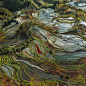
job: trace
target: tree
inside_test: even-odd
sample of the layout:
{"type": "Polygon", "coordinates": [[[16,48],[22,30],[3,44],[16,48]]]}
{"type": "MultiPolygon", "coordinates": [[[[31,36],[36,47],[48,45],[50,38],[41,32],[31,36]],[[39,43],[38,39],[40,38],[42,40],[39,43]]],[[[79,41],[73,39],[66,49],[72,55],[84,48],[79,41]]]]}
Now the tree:
{"type": "Polygon", "coordinates": [[[53,50],[50,50],[49,53],[52,54],[53,54],[53,50]]]}
{"type": "Polygon", "coordinates": [[[14,51],[12,52],[16,52],[16,49],[15,48],[11,49],[14,51]]]}
{"type": "Polygon", "coordinates": [[[55,11],[57,11],[58,7],[57,3],[55,6],[55,11]]]}
{"type": "Polygon", "coordinates": [[[29,40],[25,41],[28,43],[29,43],[29,40]]]}
{"type": "Polygon", "coordinates": [[[21,13],[24,14],[24,10],[22,9],[21,13]]]}
{"type": "Polygon", "coordinates": [[[82,32],[82,34],[85,34],[85,29],[83,29],[82,32]]]}
{"type": "Polygon", "coordinates": [[[26,18],[29,18],[29,15],[27,15],[26,18]]]}
{"type": "Polygon", "coordinates": [[[56,30],[55,32],[57,35],[58,31],[58,30],[56,30]]]}
{"type": "Polygon", "coordinates": [[[21,48],[19,47],[15,50],[18,52],[22,51],[21,50],[21,48]]]}
{"type": "Polygon", "coordinates": [[[65,76],[62,74],[60,77],[63,79],[65,76]]]}
{"type": "Polygon", "coordinates": [[[7,0],[3,2],[4,7],[5,7],[11,11],[13,12],[14,11],[18,10],[19,5],[19,1],[17,0],[13,1],[15,0],[7,0]],[[8,3],[9,3],[9,4],[8,5],[8,3]]]}
{"type": "Polygon", "coordinates": [[[57,4],[59,6],[60,1],[59,0],[55,0],[53,3],[53,5],[54,9],[57,4]]]}
{"type": "Polygon", "coordinates": [[[69,79],[71,77],[68,75],[64,77],[67,79],[69,79]]]}
{"type": "Polygon", "coordinates": [[[9,50],[10,50],[10,46],[8,45],[3,45],[2,48],[2,52],[6,54],[8,54],[9,50]]]}
{"type": "Polygon", "coordinates": [[[60,19],[61,18],[57,17],[57,21],[60,21],[60,19]]]}
{"type": "Polygon", "coordinates": [[[3,2],[4,7],[8,9],[12,12],[16,11],[20,9],[25,8],[29,6],[30,7],[34,7],[38,9],[39,8],[37,4],[32,0],[7,0],[3,2]]]}
{"type": "Polygon", "coordinates": [[[19,28],[15,33],[16,34],[20,32],[19,28]]]}
{"type": "Polygon", "coordinates": [[[77,33],[78,27],[75,27],[74,29],[74,33],[77,33]]]}
{"type": "Polygon", "coordinates": [[[70,1],[68,0],[63,0],[63,3],[68,3],[70,1]]]}
{"type": "Polygon", "coordinates": [[[76,86],[81,86],[85,86],[85,78],[81,75],[79,75],[77,76],[75,82],[76,80],[76,86]],[[81,84],[82,85],[80,85],[80,84],[81,84]]]}

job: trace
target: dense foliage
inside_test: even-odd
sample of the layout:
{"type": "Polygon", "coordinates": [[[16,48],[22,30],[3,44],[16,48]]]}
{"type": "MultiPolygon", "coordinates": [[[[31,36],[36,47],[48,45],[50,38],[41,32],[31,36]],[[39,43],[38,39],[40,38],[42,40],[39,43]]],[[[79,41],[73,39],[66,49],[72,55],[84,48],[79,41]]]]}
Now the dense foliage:
{"type": "Polygon", "coordinates": [[[54,7],[61,5],[59,4],[64,4],[69,2],[69,0],[54,0],[53,3],[53,7],[56,8],[54,7]]]}
{"type": "Polygon", "coordinates": [[[5,7],[11,11],[13,12],[23,8],[30,7],[34,7],[38,9],[39,8],[37,4],[32,0],[7,0],[3,3],[4,7],[5,7]]]}
{"type": "Polygon", "coordinates": [[[42,0],[32,0],[39,6],[40,6],[44,3],[43,2],[42,0]]]}
{"type": "Polygon", "coordinates": [[[6,17],[6,19],[13,14],[7,9],[2,7],[0,7],[0,19],[5,19],[6,17]]]}

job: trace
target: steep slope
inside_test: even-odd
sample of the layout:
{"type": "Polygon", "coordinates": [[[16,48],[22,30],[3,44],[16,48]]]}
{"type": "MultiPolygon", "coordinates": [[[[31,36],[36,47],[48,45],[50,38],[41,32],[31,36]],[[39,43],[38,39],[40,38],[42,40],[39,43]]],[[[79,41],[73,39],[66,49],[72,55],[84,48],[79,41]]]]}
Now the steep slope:
{"type": "Polygon", "coordinates": [[[32,0],[39,6],[40,6],[45,2],[42,0],[38,1],[40,0],[32,0]]]}
{"type": "Polygon", "coordinates": [[[54,0],[34,0],[34,2],[41,3],[45,2],[46,3],[53,3],[54,0]]]}
{"type": "Polygon", "coordinates": [[[37,4],[32,0],[14,0],[16,1],[13,0],[9,1],[11,0],[7,0],[3,2],[3,6],[8,9],[12,12],[16,11],[23,8],[29,7],[33,7],[37,9],[39,8],[37,4]]]}
{"type": "Polygon", "coordinates": [[[54,0],[42,0],[45,2],[49,3],[53,3],[54,0]]]}
{"type": "Polygon", "coordinates": [[[0,19],[4,19],[7,18],[7,17],[12,15],[12,14],[8,9],[1,7],[0,8],[0,19]]]}
{"type": "Polygon", "coordinates": [[[54,1],[58,2],[62,2],[65,3],[69,1],[70,0],[42,0],[45,2],[53,4],[54,1]]]}

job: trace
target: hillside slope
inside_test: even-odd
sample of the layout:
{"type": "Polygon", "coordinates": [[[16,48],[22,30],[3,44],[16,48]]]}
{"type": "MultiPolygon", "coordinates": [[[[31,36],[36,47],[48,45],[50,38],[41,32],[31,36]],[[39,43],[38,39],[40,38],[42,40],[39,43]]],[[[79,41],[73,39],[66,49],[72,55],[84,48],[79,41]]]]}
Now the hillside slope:
{"type": "Polygon", "coordinates": [[[14,0],[16,1],[13,0],[9,1],[11,0],[7,0],[3,2],[3,6],[8,9],[12,12],[16,11],[20,9],[28,7],[32,7],[38,9],[39,8],[37,4],[32,0],[14,0]]]}
{"type": "Polygon", "coordinates": [[[9,17],[7,16],[11,16],[12,14],[8,9],[1,7],[0,8],[0,19],[4,19],[9,17]],[[3,15],[4,15],[4,16],[3,17],[3,15]]]}

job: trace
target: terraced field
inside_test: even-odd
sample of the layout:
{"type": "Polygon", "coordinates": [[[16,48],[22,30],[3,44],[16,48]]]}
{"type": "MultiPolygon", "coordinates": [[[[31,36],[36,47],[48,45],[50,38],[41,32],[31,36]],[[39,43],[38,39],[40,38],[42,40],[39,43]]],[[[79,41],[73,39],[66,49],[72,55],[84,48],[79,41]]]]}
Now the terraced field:
{"type": "MultiPolygon", "coordinates": [[[[32,62],[28,63],[30,62],[23,60],[17,60],[14,56],[8,55],[2,55],[1,57],[0,55],[0,59],[1,65],[0,63],[1,67],[0,70],[3,74],[4,73],[13,79],[18,81],[18,82],[22,81],[27,82],[31,80],[31,76],[32,77],[37,80],[42,80],[42,81],[46,79],[48,79],[52,80],[54,77],[55,80],[59,80],[61,79],[57,76],[50,74],[49,74],[42,69],[38,66],[34,65],[35,63],[38,64],[35,62],[30,60],[28,60],[32,62]]],[[[44,64],[45,68],[47,68],[49,67],[46,67],[44,64]]]]}
{"type": "MultiPolygon", "coordinates": [[[[34,38],[35,40],[29,45],[29,50],[26,51],[26,52],[24,50],[23,55],[27,56],[28,58],[34,58],[35,57],[40,59],[50,59],[50,60],[56,59],[57,60],[61,61],[61,60],[67,60],[67,61],[70,61],[71,60],[71,61],[77,61],[77,59],[79,59],[79,57],[75,55],[78,52],[74,53],[74,55],[72,53],[66,52],[64,50],[61,50],[61,49],[56,49],[56,48],[55,49],[51,51],[51,48],[48,47],[48,46],[45,45],[45,43],[42,40],[39,40],[40,39],[34,36],[34,38]]],[[[86,54],[83,52],[84,55],[86,54]]],[[[27,48],[26,48],[27,49],[27,48]]],[[[25,49],[24,49],[25,50],[25,49]]],[[[79,56],[80,56],[80,55],[79,56]]]]}
{"type": "Polygon", "coordinates": [[[23,53],[23,55],[27,56],[29,58],[34,58],[34,57],[30,55],[25,51],[21,52],[23,53]]]}
{"type": "Polygon", "coordinates": [[[48,58],[49,59],[53,59],[53,57],[49,52],[50,49],[46,46],[45,47],[45,43],[42,41],[35,37],[34,36],[35,40],[29,45],[30,46],[22,51],[23,55],[27,56],[29,58],[33,58],[38,56],[39,57],[41,58],[39,59],[43,58],[42,59],[48,58]]]}
{"type": "MultiPolygon", "coordinates": [[[[84,70],[80,70],[80,72],[79,73],[79,69],[84,69],[83,67],[86,67],[86,65],[83,65],[83,63],[86,63],[85,61],[86,53],[86,32],[86,27],[81,27],[81,23],[86,23],[85,21],[82,21],[78,19],[77,18],[80,16],[76,13],[74,13],[74,16],[76,15],[77,16],[76,18],[72,16],[72,14],[67,16],[65,15],[67,13],[64,11],[65,14],[64,15],[59,15],[58,9],[56,13],[55,10],[50,8],[46,9],[42,9],[38,10],[39,14],[37,18],[28,18],[25,20],[22,19],[19,24],[12,26],[14,27],[8,27],[2,29],[5,31],[6,40],[3,40],[3,42],[0,42],[0,72],[9,77],[17,82],[25,82],[25,83],[33,81],[33,79],[39,81],[54,80],[58,81],[61,80],[62,82],[58,82],[61,84],[65,79],[67,81],[70,77],[70,82],[76,75],[76,78],[79,74],[85,79],[86,71],[84,70]],[[80,28],[79,26],[80,23],[80,28]],[[60,76],[62,75],[63,77],[60,76]],[[84,62],[83,60],[84,58],[84,62]]],[[[66,7],[67,11],[70,9],[71,11],[72,9],[72,7],[68,6],[69,8],[66,7]]],[[[47,86],[45,85],[38,85],[41,86],[47,86]]],[[[65,5],[61,6],[65,8],[65,5]]],[[[51,86],[55,86],[53,85],[48,85],[51,86]]],[[[63,8],[60,10],[61,11],[63,8]]],[[[29,86],[31,85],[26,85],[29,86]]],[[[54,85],[57,86],[59,85],[54,85]]]]}
{"type": "MultiPolygon", "coordinates": [[[[47,80],[62,80],[62,81],[64,80],[60,78],[60,77],[59,78],[55,72],[55,75],[53,71],[58,67],[55,67],[51,65],[50,64],[52,63],[47,64],[49,63],[44,62],[46,63],[41,62],[43,61],[41,60],[46,61],[53,62],[55,60],[56,62],[56,60],[60,61],[65,60],[69,61],[70,59],[73,60],[74,62],[74,60],[77,61],[77,59],[75,59],[75,53],[74,55],[74,59],[72,59],[70,58],[72,58],[72,55],[60,49],[55,49],[57,48],[52,49],[54,48],[47,42],[46,43],[41,40],[38,39],[40,38],[34,37],[34,39],[27,47],[17,54],[18,53],[11,55],[1,55],[0,58],[0,64],[1,68],[0,66],[1,69],[0,69],[3,73],[4,72],[5,75],[7,75],[13,79],[19,82],[27,82],[31,81],[31,78],[35,78],[33,79],[42,81],[47,80]],[[50,49],[49,47],[50,45],[50,49]]],[[[62,71],[61,73],[56,72],[59,74],[60,74],[59,76],[61,75],[62,71]]],[[[49,36],[51,36],[50,34],[49,36]]],[[[57,70],[58,72],[58,69],[57,70]]]]}

